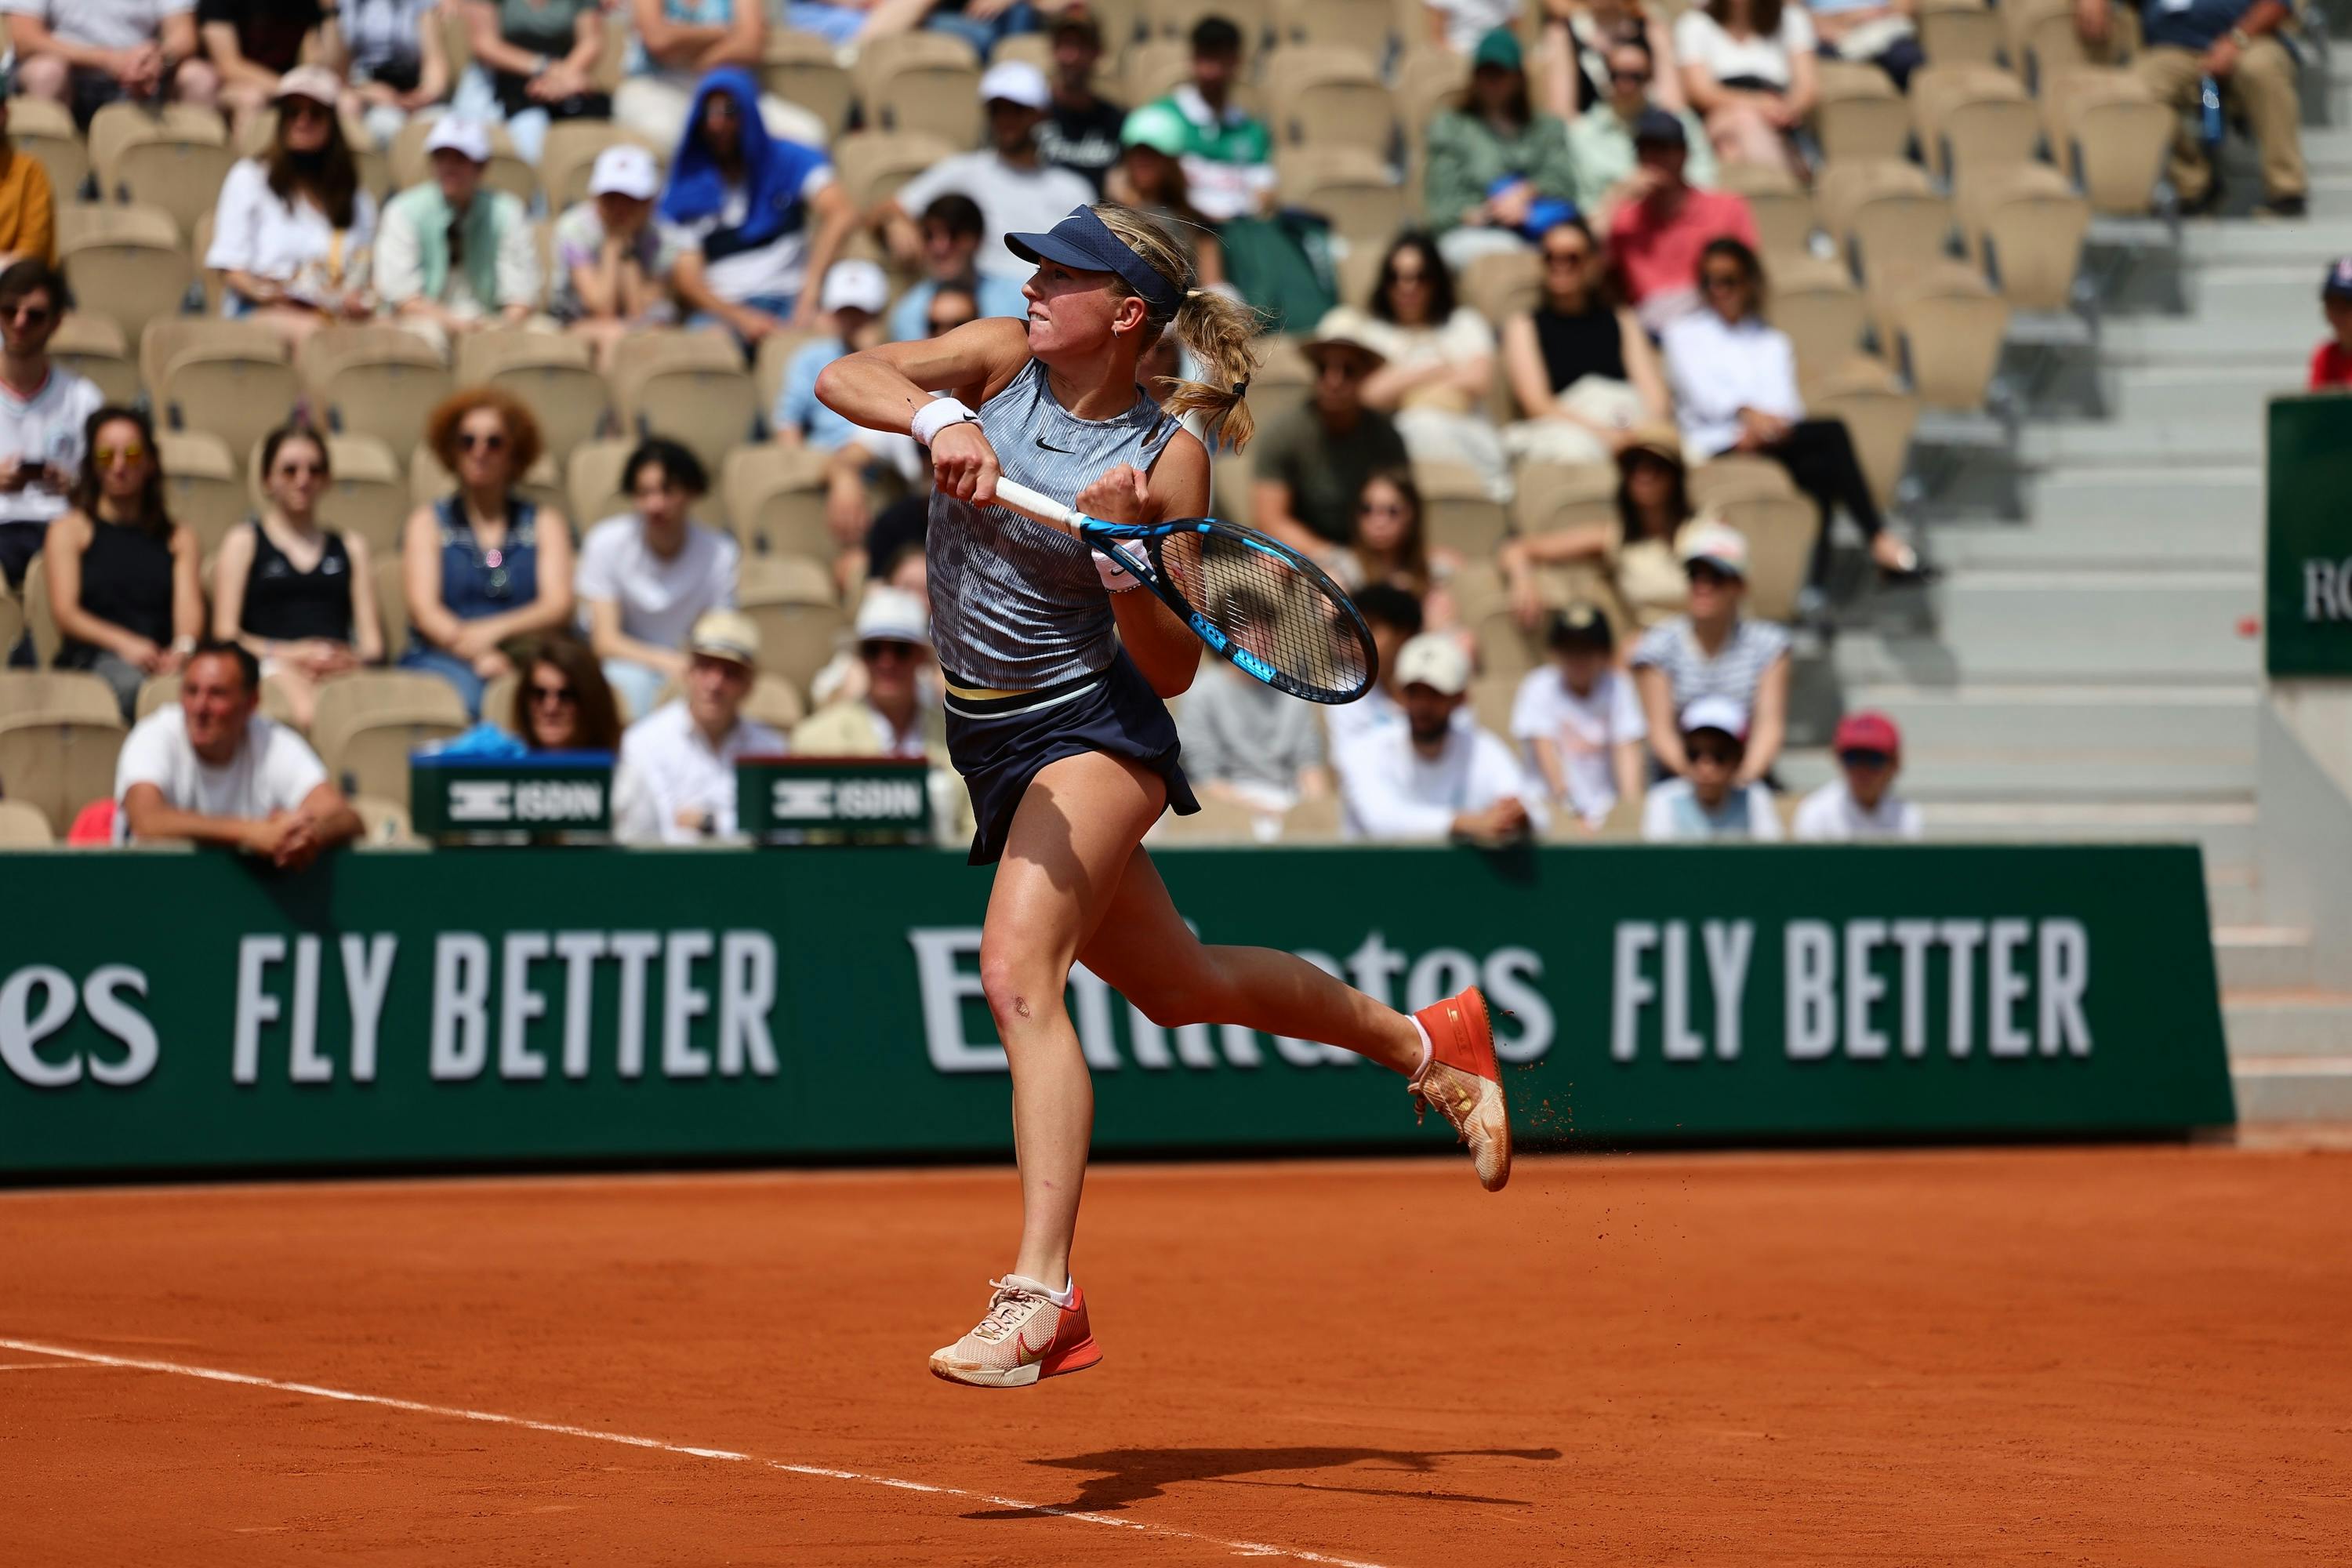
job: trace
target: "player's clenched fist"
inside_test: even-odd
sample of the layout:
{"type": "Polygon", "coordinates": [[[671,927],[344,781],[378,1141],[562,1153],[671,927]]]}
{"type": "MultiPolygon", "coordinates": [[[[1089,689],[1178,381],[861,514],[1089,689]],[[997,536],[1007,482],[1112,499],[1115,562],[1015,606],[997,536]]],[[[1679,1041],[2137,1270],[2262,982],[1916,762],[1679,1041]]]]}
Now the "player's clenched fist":
{"type": "Polygon", "coordinates": [[[931,440],[934,488],[961,500],[985,506],[993,501],[1000,468],[996,454],[976,421],[946,426],[931,440]]]}

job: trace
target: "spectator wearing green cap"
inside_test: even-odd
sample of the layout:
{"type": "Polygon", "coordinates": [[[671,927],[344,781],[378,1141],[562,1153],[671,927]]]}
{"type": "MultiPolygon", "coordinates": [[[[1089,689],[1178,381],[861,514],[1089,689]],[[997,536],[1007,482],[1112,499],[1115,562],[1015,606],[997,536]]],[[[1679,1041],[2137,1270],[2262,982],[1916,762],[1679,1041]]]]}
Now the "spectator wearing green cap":
{"type": "Polygon", "coordinates": [[[1109,178],[1112,198],[1152,216],[1171,236],[1191,251],[1202,287],[1211,287],[1226,281],[1222,247],[1207,216],[1192,203],[1184,161],[1191,128],[1176,110],[1163,100],[1144,105],[1128,113],[1120,132],[1121,160],[1109,178]]]}
{"type": "Polygon", "coordinates": [[[1528,247],[1533,236],[1572,213],[1577,174],[1566,123],[1532,107],[1520,44],[1514,34],[1497,26],[1475,44],[1472,78],[1455,106],[1433,120],[1428,133],[1425,205],[1448,265],[1461,268],[1480,255],[1528,247]]]}

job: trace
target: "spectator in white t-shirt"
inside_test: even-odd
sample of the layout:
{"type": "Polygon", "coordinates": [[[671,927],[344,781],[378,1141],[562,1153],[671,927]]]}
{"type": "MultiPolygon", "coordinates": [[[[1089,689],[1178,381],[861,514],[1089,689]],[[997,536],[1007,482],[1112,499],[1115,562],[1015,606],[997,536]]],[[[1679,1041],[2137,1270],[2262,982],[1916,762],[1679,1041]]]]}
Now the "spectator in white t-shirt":
{"type": "Polygon", "coordinates": [[[1923,837],[1924,824],[1917,806],[1893,795],[1893,784],[1900,764],[1901,737],[1893,719],[1874,710],[1845,714],[1834,732],[1833,744],[1842,775],[1813,791],[1800,804],[1793,824],[1793,836],[1798,841],[1916,840],[1923,837]]]}
{"type": "Polygon", "coordinates": [[[735,835],[738,822],[735,763],[740,756],[785,754],[789,748],[785,735],[741,714],[754,681],[761,640],[756,624],[736,610],[711,610],[697,620],[686,647],[689,659],[684,696],[633,723],[625,733],[614,786],[614,835],[629,844],[692,844],[735,835]]]}
{"type": "Polygon", "coordinates": [[[224,179],[216,203],[213,239],[203,264],[224,274],[224,315],[254,320],[298,343],[321,325],[372,316],[377,301],[368,285],[378,211],[376,197],[362,187],[356,157],[343,136],[336,107],[343,84],[322,66],[299,66],[279,79],[275,100],[278,116],[275,138],[266,155],[239,161],[224,179]]]}
{"type": "Polygon", "coordinates": [[[258,713],[259,664],[251,652],[234,643],[208,642],[199,646],[184,668],[179,702],[158,709],[131,730],[119,755],[115,786],[117,843],[183,840],[236,847],[287,868],[306,866],[323,850],[357,838],[362,821],[331,782],[316,754],[295,731],[258,713]]]}
{"type": "Polygon", "coordinates": [[[1407,643],[1398,655],[1396,679],[1407,722],[1402,731],[1383,727],[1351,740],[1336,756],[1346,837],[1352,839],[1430,840],[1458,837],[1491,843],[1525,837],[1547,823],[1539,787],[1528,781],[1507,743],[1484,728],[1455,724],[1472,673],[1469,656],[1457,639],[1441,633],[1424,633],[1407,643]]]}
{"type": "Polygon", "coordinates": [[[708,491],[708,473],[693,451],[668,438],[652,437],[638,445],[625,463],[623,483],[634,504],[634,512],[604,520],[587,532],[574,579],[589,637],[607,679],[635,717],[650,714],[664,683],[685,678],[690,662],[684,650],[689,632],[704,612],[734,607],[740,549],[732,536],[692,521],[690,511],[708,491]]]}
{"type": "Polygon", "coordinates": [[[989,148],[944,159],[910,180],[882,205],[880,215],[893,255],[904,267],[917,267],[923,257],[922,237],[912,215],[924,213],[936,197],[952,191],[968,196],[980,206],[989,231],[975,258],[980,272],[1025,281],[1035,266],[1018,258],[1003,244],[1007,233],[1049,230],[1075,207],[1091,205],[1098,198],[1090,181],[1071,170],[1045,163],[1037,143],[1037,131],[1052,107],[1051,89],[1042,71],[1026,62],[1006,61],[991,68],[981,79],[980,94],[987,113],[989,148]]]}
{"type": "MultiPolygon", "coordinates": [[[[103,395],[91,381],[50,361],[48,344],[73,300],[63,277],[43,259],[26,258],[0,270],[0,574],[14,590],[42,547],[49,523],[64,513],[84,458],[87,421],[105,402],[103,395]]],[[[0,662],[9,651],[0,647],[0,662]]]]}
{"type": "Polygon", "coordinates": [[[1643,838],[1652,842],[1692,841],[1721,838],[1778,841],[1783,837],[1771,794],[1761,783],[1739,783],[1748,715],[1734,699],[1709,695],[1691,703],[1679,719],[1679,743],[1689,765],[1685,775],[1662,783],[1647,796],[1643,816],[1643,838]]]}
{"type": "Polygon", "coordinates": [[[1613,667],[1614,638],[1609,620],[1594,605],[1573,603],[1553,617],[1548,637],[1552,661],[1530,672],[1518,686],[1511,718],[1512,736],[1525,745],[1550,798],[1589,831],[1598,829],[1620,802],[1642,800],[1646,722],[1632,679],[1613,667]]]}
{"type": "Polygon", "coordinates": [[[1675,24],[1674,40],[1686,97],[1704,120],[1717,154],[1726,163],[1780,163],[1803,178],[1806,172],[1790,139],[1819,100],[1814,31],[1802,0],[1711,0],[1683,13],[1675,24]]]}

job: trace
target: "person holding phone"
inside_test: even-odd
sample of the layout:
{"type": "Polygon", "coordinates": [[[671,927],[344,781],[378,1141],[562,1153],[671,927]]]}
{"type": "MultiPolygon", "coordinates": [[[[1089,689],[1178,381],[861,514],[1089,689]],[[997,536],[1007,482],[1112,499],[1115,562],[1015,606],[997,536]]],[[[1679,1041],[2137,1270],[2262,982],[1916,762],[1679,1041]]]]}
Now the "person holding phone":
{"type": "Polygon", "coordinates": [[[50,523],[66,511],[84,453],[85,426],[106,399],[92,381],[51,362],[47,348],[71,300],[64,279],[46,260],[27,258],[0,270],[0,572],[12,590],[19,585],[31,561],[40,551],[50,523]]]}

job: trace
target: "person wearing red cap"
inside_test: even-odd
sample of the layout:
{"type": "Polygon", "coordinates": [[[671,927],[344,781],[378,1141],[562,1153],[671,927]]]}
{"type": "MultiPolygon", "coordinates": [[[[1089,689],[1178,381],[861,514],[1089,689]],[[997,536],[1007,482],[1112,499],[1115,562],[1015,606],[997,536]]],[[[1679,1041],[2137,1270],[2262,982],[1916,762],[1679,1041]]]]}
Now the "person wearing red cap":
{"type": "Polygon", "coordinates": [[[1916,805],[1895,797],[1892,787],[1900,762],[1900,732],[1891,718],[1874,710],[1847,713],[1837,726],[1833,742],[1842,776],[1821,786],[1801,802],[1793,823],[1793,837],[1801,842],[1845,842],[1873,840],[1917,840],[1923,836],[1923,819],[1916,805]]]}
{"type": "Polygon", "coordinates": [[[2352,388],[2352,255],[2333,262],[2322,282],[2322,307],[2332,335],[2314,352],[2309,370],[2308,389],[2315,392],[2352,388]]]}

